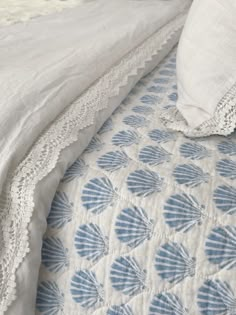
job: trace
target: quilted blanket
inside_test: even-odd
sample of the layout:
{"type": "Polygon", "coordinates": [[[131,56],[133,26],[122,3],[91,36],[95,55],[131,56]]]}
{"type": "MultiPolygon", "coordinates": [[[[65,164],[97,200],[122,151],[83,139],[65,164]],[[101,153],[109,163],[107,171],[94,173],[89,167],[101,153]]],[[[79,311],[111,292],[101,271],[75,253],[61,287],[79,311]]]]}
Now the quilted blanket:
{"type": "Polygon", "coordinates": [[[236,315],[236,133],[229,138],[217,136],[201,139],[185,138],[182,134],[170,132],[161,125],[159,118],[162,112],[175,105],[177,94],[175,71],[175,50],[169,57],[149,75],[140,81],[121,105],[107,121],[93,139],[87,149],[67,171],[57,190],[48,219],[48,227],[42,249],[42,263],[40,272],[36,305],[36,313],[42,315],[105,315],[188,315],[236,315]]]}

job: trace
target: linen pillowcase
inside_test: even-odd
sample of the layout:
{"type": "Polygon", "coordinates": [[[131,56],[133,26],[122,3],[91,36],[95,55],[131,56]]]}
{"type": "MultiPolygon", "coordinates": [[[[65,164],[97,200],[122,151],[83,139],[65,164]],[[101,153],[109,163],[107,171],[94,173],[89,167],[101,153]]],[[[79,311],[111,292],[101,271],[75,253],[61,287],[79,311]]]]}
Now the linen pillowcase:
{"type": "Polygon", "coordinates": [[[194,0],[187,19],[179,44],[177,55],[177,73],[178,93],[177,110],[171,110],[163,116],[164,122],[169,128],[184,132],[188,136],[207,136],[213,134],[227,135],[233,132],[236,126],[236,0],[194,0]]]}

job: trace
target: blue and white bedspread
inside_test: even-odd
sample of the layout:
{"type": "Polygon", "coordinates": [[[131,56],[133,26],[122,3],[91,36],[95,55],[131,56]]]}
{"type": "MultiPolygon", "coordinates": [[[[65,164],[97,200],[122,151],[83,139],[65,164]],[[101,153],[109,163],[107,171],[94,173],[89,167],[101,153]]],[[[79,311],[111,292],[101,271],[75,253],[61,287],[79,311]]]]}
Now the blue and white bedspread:
{"type": "Polygon", "coordinates": [[[236,315],[236,133],[229,138],[217,137],[191,140],[178,133],[173,133],[163,128],[159,118],[162,111],[175,104],[177,96],[175,69],[175,50],[163,63],[139,83],[93,139],[84,153],[67,171],[56,193],[48,220],[48,228],[42,248],[42,264],[40,273],[36,306],[37,314],[46,315],[180,315],[236,315]]]}

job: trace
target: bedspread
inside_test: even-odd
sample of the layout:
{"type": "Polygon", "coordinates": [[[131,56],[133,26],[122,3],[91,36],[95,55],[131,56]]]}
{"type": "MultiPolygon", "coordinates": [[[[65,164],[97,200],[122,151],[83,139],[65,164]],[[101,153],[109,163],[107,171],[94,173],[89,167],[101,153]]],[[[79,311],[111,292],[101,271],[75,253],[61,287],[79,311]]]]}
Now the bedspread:
{"type": "Polygon", "coordinates": [[[42,249],[42,263],[40,273],[36,306],[37,314],[44,315],[92,315],[166,315],[232,315],[236,314],[236,153],[236,133],[228,138],[217,136],[201,139],[189,139],[178,133],[170,132],[161,125],[159,118],[161,113],[176,104],[177,92],[175,72],[175,50],[165,61],[149,75],[140,81],[121,105],[105,123],[83,154],[66,172],[54,198],[48,218],[48,227],[42,249]]]}

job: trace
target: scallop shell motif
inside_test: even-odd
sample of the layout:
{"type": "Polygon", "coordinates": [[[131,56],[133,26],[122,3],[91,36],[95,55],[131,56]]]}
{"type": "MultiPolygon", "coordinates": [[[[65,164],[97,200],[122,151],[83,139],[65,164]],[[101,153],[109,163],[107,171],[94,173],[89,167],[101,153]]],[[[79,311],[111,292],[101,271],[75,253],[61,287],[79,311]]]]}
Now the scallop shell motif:
{"type": "Polygon", "coordinates": [[[163,66],[166,68],[173,69],[177,68],[176,67],[175,64],[170,63],[163,66]]]}
{"type": "Polygon", "coordinates": [[[85,224],[79,227],[79,228],[76,233],[74,242],[77,253],[82,257],[87,258],[85,259],[90,260],[93,262],[97,262],[99,259],[108,254],[108,237],[104,236],[99,226],[93,223],[88,223],[90,224],[85,224]]]}
{"type": "Polygon", "coordinates": [[[153,146],[147,146],[142,149],[141,150],[139,154],[139,160],[144,163],[150,165],[158,165],[165,162],[169,162],[171,154],[162,148],[161,147],[153,146]]]}
{"type": "Polygon", "coordinates": [[[134,144],[138,144],[140,142],[140,138],[138,134],[135,131],[129,130],[125,131],[121,131],[115,135],[114,135],[112,139],[112,143],[117,146],[124,147],[130,146],[134,144]]]}
{"type": "Polygon", "coordinates": [[[231,156],[232,156],[236,155],[236,142],[234,142],[230,140],[225,140],[227,141],[222,141],[222,142],[218,144],[218,149],[220,152],[221,153],[231,156]]]}
{"type": "Polygon", "coordinates": [[[154,113],[154,109],[152,107],[144,106],[136,106],[132,108],[133,111],[138,114],[148,115],[152,115],[154,113]]]}
{"type": "Polygon", "coordinates": [[[155,86],[152,86],[147,89],[150,93],[164,93],[168,90],[164,87],[162,86],[157,86],[159,85],[155,86]]]}
{"type": "Polygon", "coordinates": [[[50,212],[48,217],[47,220],[48,225],[53,228],[61,228],[66,225],[66,224],[72,220],[72,217],[73,203],[70,202],[65,192],[59,192],[61,191],[55,193],[55,195],[52,203],[50,212]]]}
{"type": "Polygon", "coordinates": [[[112,205],[117,196],[117,195],[110,180],[108,178],[102,177],[100,178],[94,178],[92,179],[85,185],[83,190],[81,200],[82,198],[83,205],[87,211],[91,212],[94,214],[98,214],[102,212],[107,208],[112,205]]]}
{"type": "Polygon", "coordinates": [[[111,172],[127,167],[130,160],[126,153],[122,151],[111,151],[113,152],[109,152],[99,158],[97,161],[98,166],[102,169],[107,170],[105,171],[111,172]]]}
{"type": "Polygon", "coordinates": [[[146,240],[150,240],[153,234],[153,220],[149,219],[146,213],[143,209],[134,206],[133,208],[126,208],[122,210],[120,215],[117,218],[115,225],[115,230],[118,238],[122,243],[126,243],[129,247],[134,248],[140,245],[146,240]]]}
{"type": "Polygon", "coordinates": [[[146,197],[154,193],[159,192],[162,190],[163,184],[163,180],[158,173],[148,170],[137,170],[132,173],[130,173],[127,179],[127,184],[129,192],[130,191],[134,194],[139,197],[141,196],[146,197]]]}
{"type": "Polygon", "coordinates": [[[124,304],[119,306],[114,305],[109,308],[107,312],[107,315],[134,315],[132,309],[129,307],[131,306],[125,305],[124,304]]]}
{"type": "Polygon", "coordinates": [[[88,167],[82,159],[78,159],[73,163],[71,167],[69,167],[65,173],[63,178],[62,181],[63,182],[67,183],[75,179],[76,178],[82,177],[86,172],[88,169],[88,167]]]}
{"type": "Polygon", "coordinates": [[[48,237],[43,241],[42,252],[42,263],[49,271],[54,272],[58,272],[66,268],[69,264],[68,253],[68,249],[64,247],[64,246],[61,240],[57,237],[48,237]]]}
{"type": "Polygon", "coordinates": [[[177,166],[174,170],[173,175],[174,176],[177,183],[181,185],[184,185],[188,187],[192,187],[193,188],[198,186],[203,183],[207,183],[209,179],[209,173],[204,173],[202,169],[199,167],[192,164],[182,164],[177,166]]]}
{"type": "Polygon", "coordinates": [[[184,157],[193,160],[200,160],[210,156],[210,152],[203,146],[199,144],[195,143],[187,142],[180,146],[180,155],[184,157]]]}
{"type": "Polygon", "coordinates": [[[55,282],[49,281],[44,281],[39,284],[37,292],[36,307],[37,310],[43,315],[57,315],[61,314],[62,311],[63,313],[64,303],[64,295],[60,290],[58,286],[55,282]]]}
{"type": "Polygon", "coordinates": [[[155,105],[159,103],[160,103],[161,99],[159,96],[153,95],[143,95],[145,96],[141,97],[140,101],[145,104],[151,105],[155,105]]]}
{"type": "Polygon", "coordinates": [[[168,78],[156,78],[158,79],[154,79],[153,82],[157,84],[168,84],[169,80],[168,78]]]}
{"type": "Polygon", "coordinates": [[[222,211],[230,215],[232,215],[236,213],[236,188],[235,188],[231,186],[221,185],[223,186],[219,186],[214,192],[213,199],[215,203],[217,208],[222,211]]]}
{"type": "Polygon", "coordinates": [[[165,131],[166,130],[155,129],[153,130],[151,130],[148,134],[151,139],[152,140],[158,143],[164,143],[175,140],[176,137],[175,137],[174,133],[165,131]]]}
{"type": "Polygon", "coordinates": [[[125,124],[134,128],[139,128],[144,127],[148,125],[148,121],[145,117],[136,115],[132,115],[125,117],[123,120],[123,121],[125,124]]]}
{"type": "Polygon", "coordinates": [[[208,237],[206,241],[205,247],[205,251],[209,261],[212,263],[220,266],[220,268],[231,269],[236,267],[236,227],[232,226],[226,226],[224,227],[218,227],[214,228],[208,237]]]}
{"type": "Polygon", "coordinates": [[[157,295],[155,295],[151,303],[149,310],[149,315],[188,315],[188,309],[185,308],[177,295],[166,292],[164,292],[157,295]]]}
{"type": "Polygon", "coordinates": [[[176,102],[178,98],[178,94],[175,92],[174,92],[169,95],[168,96],[169,100],[175,102],[176,102]]]}
{"type": "Polygon", "coordinates": [[[198,295],[198,304],[200,311],[202,315],[236,315],[236,298],[231,287],[226,281],[214,280],[206,280],[203,285],[199,288],[198,295]]]}
{"type": "Polygon", "coordinates": [[[223,177],[224,177],[228,178],[232,180],[236,179],[236,162],[233,161],[228,159],[224,159],[222,160],[221,160],[217,163],[216,168],[217,172],[223,177]]]}
{"type": "Polygon", "coordinates": [[[171,77],[175,75],[175,71],[166,70],[162,70],[158,73],[160,73],[160,75],[167,76],[171,77]]]}
{"type": "Polygon", "coordinates": [[[98,132],[99,136],[100,135],[107,132],[112,130],[113,128],[113,122],[111,118],[107,119],[105,123],[103,125],[98,132]]]}
{"type": "Polygon", "coordinates": [[[183,245],[174,242],[170,242],[163,245],[158,251],[156,255],[155,262],[155,267],[158,273],[161,278],[175,284],[181,282],[184,278],[189,277],[193,277],[195,273],[196,261],[195,257],[191,257],[186,249],[183,245]]]}
{"type": "Polygon", "coordinates": [[[196,224],[200,225],[204,216],[204,206],[199,204],[195,197],[184,193],[182,194],[176,194],[171,196],[166,202],[164,206],[164,215],[166,223],[172,228],[173,228],[177,231],[181,231],[185,233],[186,232],[193,228],[196,224]]]}
{"type": "Polygon", "coordinates": [[[129,256],[125,257],[120,257],[115,260],[111,267],[110,277],[112,284],[113,288],[119,291],[126,295],[133,296],[141,292],[145,288],[146,270],[142,270],[135,259],[135,258],[129,256]]]}
{"type": "Polygon", "coordinates": [[[99,304],[100,304],[104,301],[104,297],[105,293],[104,292],[103,285],[98,282],[95,274],[93,271],[85,270],[81,270],[77,272],[76,272],[71,281],[71,293],[72,297],[75,302],[80,304],[82,307],[87,309],[92,308],[99,304]]]}
{"type": "Polygon", "coordinates": [[[96,151],[100,151],[103,147],[104,145],[99,138],[95,136],[95,138],[94,136],[85,150],[84,152],[87,153],[91,153],[96,151]]]}

